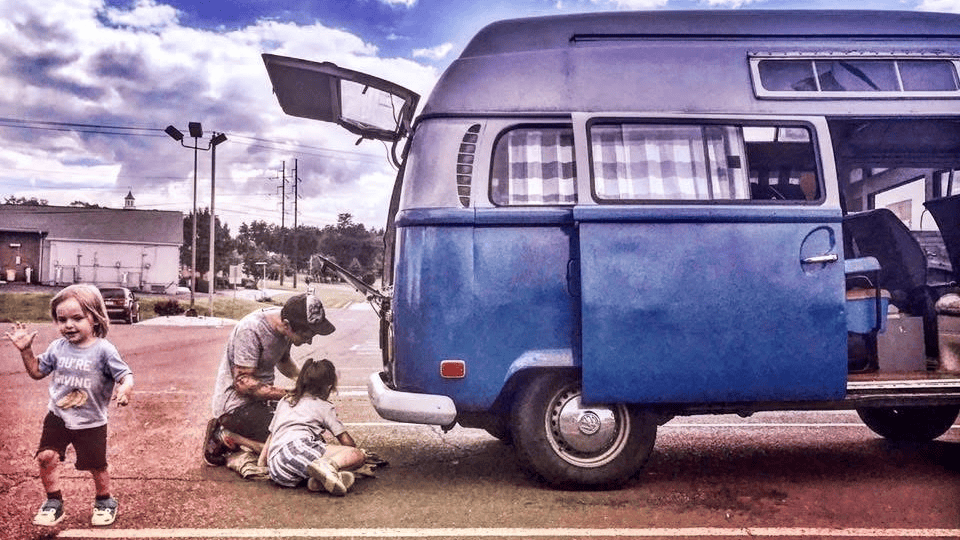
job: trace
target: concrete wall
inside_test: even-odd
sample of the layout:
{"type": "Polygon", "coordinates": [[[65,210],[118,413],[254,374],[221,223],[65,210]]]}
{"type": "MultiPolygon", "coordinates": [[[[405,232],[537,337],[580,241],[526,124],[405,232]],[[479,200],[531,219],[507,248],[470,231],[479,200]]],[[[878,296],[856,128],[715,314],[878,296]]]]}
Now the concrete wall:
{"type": "Polygon", "coordinates": [[[48,255],[44,257],[47,262],[41,274],[42,282],[58,285],[80,282],[91,283],[101,286],[121,286],[154,292],[170,292],[177,287],[179,264],[179,246],[162,246],[132,243],[74,241],[61,239],[47,242],[48,255]]]}
{"type": "Polygon", "coordinates": [[[0,205],[0,281],[27,281],[55,285],[83,282],[99,285],[123,286],[153,292],[171,292],[178,284],[179,254],[183,231],[183,213],[150,210],[0,205]]]}

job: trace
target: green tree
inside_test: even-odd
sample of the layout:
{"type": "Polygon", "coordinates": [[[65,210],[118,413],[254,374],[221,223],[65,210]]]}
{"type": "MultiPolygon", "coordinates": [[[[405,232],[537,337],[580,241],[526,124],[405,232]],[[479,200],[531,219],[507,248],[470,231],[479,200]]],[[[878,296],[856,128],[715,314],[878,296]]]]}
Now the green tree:
{"type": "Polygon", "coordinates": [[[355,270],[360,277],[372,281],[372,276],[379,275],[382,264],[382,230],[367,229],[363,224],[355,223],[351,213],[340,213],[336,225],[329,225],[321,229],[309,226],[283,230],[279,226],[261,221],[243,224],[239,227],[236,245],[238,256],[242,259],[244,272],[253,277],[260,278],[263,271],[255,262],[268,262],[267,275],[278,279],[281,265],[288,276],[294,267],[304,271],[312,267],[316,276],[319,266],[310,262],[315,253],[348,264],[356,260],[355,270]]]}
{"type": "MultiPolygon", "coordinates": [[[[237,264],[238,258],[234,253],[236,249],[236,241],[231,238],[229,228],[217,218],[215,222],[214,246],[215,250],[215,271],[218,275],[228,273],[230,264],[237,264]]],[[[210,214],[209,207],[198,210],[197,231],[197,270],[201,275],[209,270],[209,234],[210,214]]],[[[183,244],[180,251],[180,260],[182,265],[189,267],[192,261],[192,251],[193,243],[191,238],[193,223],[193,217],[191,213],[184,217],[183,226],[183,244]]]]}
{"type": "Polygon", "coordinates": [[[6,198],[3,204],[8,205],[35,206],[48,206],[48,200],[44,199],[38,199],[34,197],[27,198],[23,197],[16,197],[11,195],[6,198]]]}

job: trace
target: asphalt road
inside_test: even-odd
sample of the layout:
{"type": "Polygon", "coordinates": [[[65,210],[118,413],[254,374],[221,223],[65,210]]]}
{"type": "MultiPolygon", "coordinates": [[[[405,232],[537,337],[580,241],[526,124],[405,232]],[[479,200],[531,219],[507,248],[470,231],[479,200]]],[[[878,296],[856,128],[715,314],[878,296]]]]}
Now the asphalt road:
{"type": "MultiPolygon", "coordinates": [[[[447,434],[434,427],[395,424],[381,420],[366,400],[365,379],[380,366],[375,315],[363,305],[329,311],[338,332],[294,350],[295,360],[326,357],[337,363],[341,376],[338,410],[359,444],[391,462],[373,478],[361,479],[345,498],[336,498],[244,479],[226,469],[203,466],[199,449],[217,363],[230,327],[114,325],[109,336],[135,371],[136,387],[131,406],[111,409],[109,452],[114,491],[122,507],[115,525],[94,531],[89,525],[93,488],[89,475],[72,469],[72,451],[63,467],[67,517],[54,529],[39,529],[30,522],[43,497],[33,458],[46,402],[46,381],[34,382],[24,373],[16,350],[7,343],[0,343],[0,526],[5,538],[299,538],[309,537],[370,538],[627,538],[707,538],[960,537],[960,430],[956,427],[932,444],[893,445],[875,436],[851,413],[762,413],[743,420],[733,415],[679,418],[660,428],[655,451],[643,474],[622,489],[605,491],[558,491],[547,488],[520,470],[510,448],[481,431],[456,428],[447,434]]],[[[57,335],[52,325],[38,325],[37,351],[57,335]]]]}

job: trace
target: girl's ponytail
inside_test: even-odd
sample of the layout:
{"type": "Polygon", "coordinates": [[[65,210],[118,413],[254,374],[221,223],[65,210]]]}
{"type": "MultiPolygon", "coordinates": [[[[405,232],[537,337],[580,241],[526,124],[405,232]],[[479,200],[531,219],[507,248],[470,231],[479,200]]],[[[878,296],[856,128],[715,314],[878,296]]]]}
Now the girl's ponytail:
{"type": "Polygon", "coordinates": [[[336,391],[337,379],[336,368],[330,360],[324,359],[317,361],[309,357],[304,363],[301,368],[292,392],[287,398],[291,405],[295,406],[306,393],[324,400],[328,399],[330,394],[336,391]]]}

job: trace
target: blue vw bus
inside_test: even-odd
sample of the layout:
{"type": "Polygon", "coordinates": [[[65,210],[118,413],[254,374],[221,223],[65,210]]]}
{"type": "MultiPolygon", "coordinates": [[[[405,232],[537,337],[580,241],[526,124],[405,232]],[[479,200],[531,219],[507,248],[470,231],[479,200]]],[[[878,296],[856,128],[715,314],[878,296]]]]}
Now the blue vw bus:
{"type": "Polygon", "coordinates": [[[279,103],[287,114],[338,123],[362,138],[389,141],[398,170],[386,230],[382,289],[374,289],[330,264],[368,294],[379,315],[384,367],[369,380],[369,397],[381,416],[394,421],[482,428],[513,445],[522,464],[553,485],[610,486],[626,481],[642,468],[653,449],[658,426],[677,415],[775,410],[854,409],[874,432],[892,439],[929,440],[947,432],[960,411],[960,367],[942,360],[936,301],[958,289],[960,248],[956,233],[960,189],[960,15],[908,12],[735,10],[582,14],[502,21],[483,28],[443,74],[418,113],[419,95],[390,82],[328,63],[263,55],[279,103]]]}

